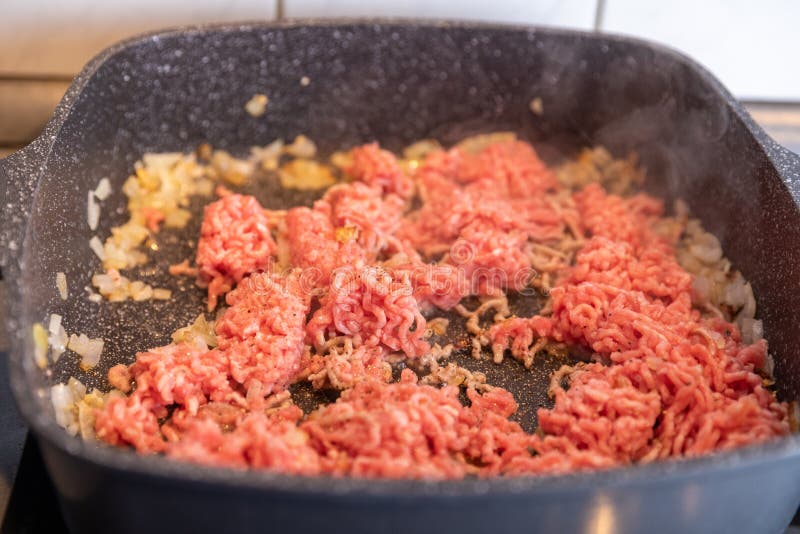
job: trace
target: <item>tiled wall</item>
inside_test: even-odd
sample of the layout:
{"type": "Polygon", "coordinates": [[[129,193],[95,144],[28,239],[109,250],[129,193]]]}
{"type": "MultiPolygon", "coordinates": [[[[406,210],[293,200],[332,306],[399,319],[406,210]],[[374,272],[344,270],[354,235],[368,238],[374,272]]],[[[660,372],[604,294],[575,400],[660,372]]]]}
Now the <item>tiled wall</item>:
{"type": "Polygon", "coordinates": [[[69,82],[84,63],[105,46],[136,33],[170,26],[217,21],[266,20],[287,17],[373,16],[470,19],[529,24],[544,24],[631,34],[660,41],[683,50],[710,68],[739,97],[760,100],[800,100],[800,71],[793,55],[800,51],[800,3],[796,0],[715,0],[700,2],[692,0],[475,0],[153,0],[0,0],[0,147],[24,144],[41,128],[69,82]]]}
{"type": "Polygon", "coordinates": [[[665,43],[684,51],[707,66],[739,98],[754,100],[800,100],[800,64],[797,59],[800,49],[800,3],[796,0],[670,0],[666,1],[632,0],[607,0],[600,25],[606,31],[636,35],[665,43]]]}
{"type": "Polygon", "coordinates": [[[544,24],[575,27],[585,29],[593,29],[596,7],[596,0],[464,0],[457,1],[447,0],[366,1],[362,0],[284,0],[284,15],[291,18],[337,16],[355,17],[362,16],[434,18],[478,20],[527,24],[544,24]]]}

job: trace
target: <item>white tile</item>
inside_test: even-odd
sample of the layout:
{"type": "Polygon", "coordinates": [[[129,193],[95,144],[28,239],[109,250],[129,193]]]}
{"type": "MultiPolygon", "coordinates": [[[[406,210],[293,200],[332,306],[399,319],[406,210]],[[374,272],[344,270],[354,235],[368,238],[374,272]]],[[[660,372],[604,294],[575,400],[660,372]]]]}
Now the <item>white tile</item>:
{"type": "Polygon", "coordinates": [[[800,3],[795,0],[713,0],[702,2],[695,0],[673,0],[660,2],[633,0],[607,0],[601,29],[608,31],[635,35],[658,41],[682,50],[709,68],[736,95],[744,99],[800,100],[800,71],[796,57],[800,51],[800,3]]]}
{"type": "Polygon", "coordinates": [[[276,11],[276,0],[118,0],[0,0],[0,75],[70,75],[76,73],[93,55],[114,42],[138,33],[172,26],[201,23],[274,19],[276,11]]]}
{"type": "Polygon", "coordinates": [[[304,17],[401,17],[476,20],[513,23],[553,25],[587,29],[593,28],[596,4],[596,0],[496,0],[492,1],[470,0],[453,1],[449,0],[407,0],[403,1],[335,0],[284,0],[284,15],[291,18],[304,17]]]}

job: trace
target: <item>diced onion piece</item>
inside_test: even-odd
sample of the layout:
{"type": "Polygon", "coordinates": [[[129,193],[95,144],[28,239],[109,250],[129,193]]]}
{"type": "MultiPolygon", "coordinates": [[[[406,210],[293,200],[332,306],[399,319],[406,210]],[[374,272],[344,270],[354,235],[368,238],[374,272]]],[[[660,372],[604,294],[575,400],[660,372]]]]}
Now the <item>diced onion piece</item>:
{"type": "Polygon", "coordinates": [[[67,382],[67,386],[71,389],[73,397],[76,402],[84,397],[86,393],[87,389],[84,384],[74,377],[70,377],[67,382]]]}
{"type": "Polygon", "coordinates": [[[535,97],[530,101],[529,106],[529,110],[536,115],[541,116],[543,113],[543,102],[541,97],[535,97]]]}
{"type": "Polygon", "coordinates": [[[48,330],[50,334],[57,334],[61,328],[62,316],[58,314],[51,314],[50,317],[48,330]]]}
{"type": "MultiPolygon", "coordinates": [[[[78,434],[80,427],[80,404],[84,403],[86,396],[87,389],[85,385],[75,378],[71,377],[66,384],[57,384],[51,387],[50,392],[50,396],[54,411],[56,422],[72,435],[78,434]]],[[[101,400],[100,404],[93,402],[94,407],[102,407],[102,394],[93,394],[101,400]]],[[[93,410],[91,414],[93,421],[93,410]]],[[[87,408],[91,405],[87,403],[87,408]]],[[[84,417],[89,415],[87,412],[84,417]]]]}
{"type": "Polygon", "coordinates": [[[57,384],[51,387],[50,395],[57,424],[64,428],[72,435],[76,435],[78,431],[77,418],[76,418],[73,393],[70,387],[65,384],[57,384]]]}
{"type": "Polygon", "coordinates": [[[494,133],[480,134],[468,137],[456,144],[455,147],[467,153],[477,153],[492,144],[496,143],[513,141],[517,139],[516,133],[511,132],[492,132],[494,133]]]}
{"type": "Polygon", "coordinates": [[[99,222],[100,212],[100,207],[95,198],[94,192],[90,191],[87,197],[87,222],[91,230],[96,230],[99,222]]]}
{"type": "Polygon", "coordinates": [[[152,287],[140,281],[132,281],[129,286],[129,290],[131,298],[136,301],[141,301],[150,299],[152,296],[152,287]]]}
{"type": "Polygon", "coordinates": [[[282,139],[278,139],[264,147],[251,147],[251,158],[256,161],[260,162],[261,168],[267,171],[273,171],[277,169],[279,165],[279,160],[283,152],[284,144],[282,139]]]}
{"type": "Polygon", "coordinates": [[[87,369],[96,366],[99,362],[104,343],[103,339],[91,339],[84,334],[77,335],[73,333],[69,339],[68,348],[83,357],[80,363],[82,368],[87,369]]]}
{"type": "Polygon", "coordinates": [[[336,180],[331,170],[327,165],[308,159],[297,158],[285,164],[280,168],[279,173],[280,180],[283,187],[288,189],[311,190],[324,188],[334,184],[336,180]]]}
{"type": "Polygon", "coordinates": [[[81,437],[85,439],[95,439],[94,425],[95,421],[95,411],[104,406],[106,399],[106,395],[94,389],[93,391],[85,395],[76,403],[78,424],[81,437]]]}
{"type": "Polygon", "coordinates": [[[207,321],[204,315],[200,314],[191,325],[176,330],[172,335],[172,339],[173,343],[192,343],[203,349],[217,346],[216,335],[214,329],[214,321],[207,321]]]}
{"type": "Polygon", "coordinates": [[[317,149],[316,145],[307,137],[303,135],[298,135],[291,144],[285,147],[284,151],[290,155],[299,158],[312,158],[316,155],[317,149]]]}
{"type": "Polygon", "coordinates": [[[757,320],[750,317],[737,317],[737,324],[740,330],[743,344],[751,344],[763,338],[763,323],[761,320],[757,320]]]}
{"type": "Polygon", "coordinates": [[[225,182],[234,185],[241,185],[247,182],[254,170],[255,162],[250,160],[237,159],[226,151],[222,150],[215,150],[210,161],[212,167],[225,182]]]}
{"type": "Polygon", "coordinates": [[[697,237],[696,241],[689,247],[689,251],[702,262],[708,264],[712,264],[720,260],[723,255],[722,247],[718,239],[711,233],[705,232],[697,237]]]}
{"type": "Polygon", "coordinates": [[[106,256],[105,250],[102,242],[97,236],[93,236],[89,242],[90,247],[97,256],[101,261],[105,260],[106,256]]]}
{"type": "Polygon", "coordinates": [[[254,117],[258,117],[263,115],[266,111],[266,108],[269,101],[267,95],[261,94],[255,94],[245,105],[245,109],[247,113],[254,117]]]}
{"type": "Polygon", "coordinates": [[[352,166],[353,161],[352,156],[350,151],[345,152],[343,151],[337,151],[331,155],[329,159],[332,165],[343,171],[343,170],[348,168],[352,166]]]}
{"type": "Polygon", "coordinates": [[[156,288],[152,290],[152,298],[159,300],[167,300],[171,299],[171,290],[166,289],[162,288],[156,288]]]}
{"type": "Polygon", "coordinates": [[[59,294],[62,300],[68,300],[68,288],[66,276],[64,272],[56,272],[56,286],[59,292],[59,294]]]}
{"type": "Polygon", "coordinates": [[[421,160],[428,154],[434,151],[443,149],[441,145],[436,139],[424,139],[415,142],[403,149],[403,158],[410,160],[421,160]]]}
{"type": "Polygon", "coordinates": [[[62,317],[57,314],[51,314],[48,331],[49,329],[48,343],[51,349],[51,356],[54,363],[57,362],[61,355],[65,351],[68,340],[66,332],[61,323],[62,317]]]}
{"type": "Polygon", "coordinates": [[[58,332],[50,335],[48,339],[51,350],[51,356],[54,363],[57,362],[66,349],[68,341],[68,336],[62,325],[58,332]]]}
{"type": "Polygon", "coordinates": [[[99,182],[97,187],[94,192],[96,198],[101,201],[105,200],[110,195],[112,190],[109,179],[104,177],[99,182]]]}
{"type": "Polygon", "coordinates": [[[38,367],[44,369],[48,363],[46,357],[48,346],[48,334],[44,327],[39,323],[35,323],[32,328],[32,332],[34,344],[34,361],[38,367]]]}

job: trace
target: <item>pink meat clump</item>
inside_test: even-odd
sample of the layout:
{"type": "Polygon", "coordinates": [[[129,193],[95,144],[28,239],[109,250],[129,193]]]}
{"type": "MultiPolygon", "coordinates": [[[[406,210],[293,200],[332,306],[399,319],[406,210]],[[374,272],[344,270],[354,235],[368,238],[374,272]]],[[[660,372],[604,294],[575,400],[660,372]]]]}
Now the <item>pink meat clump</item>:
{"type": "Polygon", "coordinates": [[[387,384],[370,381],[359,382],[355,387],[344,392],[337,401],[314,412],[299,427],[307,432],[319,453],[323,471],[340,476],[442,479],[460,478],[469,473],[500,473],[514,455],[524,452],[530,438],[517,424],[507,419],[518,407],[509,392],[498,388],[482,395],[468,389],[471,406],[465,407],[458,400],[459,388],[450,386],[439,389],[431,386],[418,385],[416,375],[406,368],[399,383],[387,384]]]}
{"type": "Polygon", "coordinates": [[[460,183],[472,183],[483,180],[488,180],[494,185],[497,195],[507,198],[525,198],[559,190],[559,185],[554,174],[542,161],[532,146],[528,143],[517,140],[493,143],[485,147],[476,154],[462,154],[457,163],[456,178],[460,183]]]}
{"type": "Polygon", "coordinates": [[[225,354],[230,378],[250,393],[254,388],[260,397],[286,388],[299,369],[301,356],[304,350],[305,325],[310,301],[296,272],[284,277],[275,274],[257,273],[244,280],[226,298],[229,307],[217,321],[215,327],[218,344],[217,350],[225,354]]]}
{"type": "Polygon", "coordinates": [[[174,405],[184,406],[195,412],[213,396],[220,401],[227,400],[233,392],[227,380],[226,371],[227,363],[217,355],[192,344],[183,343],[156,348],[137,354],[136,362],[129,367],[129,377],[135,381],[136,388],[129,396],[111,399],[96,415],[95,427],[98,438],[112,445],[130,445],[144,453],[162,452],[167,447],[160,431],[159,420],[167,416],[167,407],[174,405]]]}
{"type": "Polygon", "coordinates": [[[266,395],[286,388],[298,371],[304,347],[305,319],[308,309],[308,300],[301,293],[295,276],[283,278],[273,274],[257,273],[244,280],[227,297],[228,307],[216,324],[218,347],[212,350],[185,343],[164,346],[137,354],[137,360],[128,368],[128,375],[136,384],[135,390],[127,397],[114,399],[105,405],[96,417],[96,430],[99,438],[109,443],[131,445],[141,452],[162,452],[166,445],[158,421],[167,416],[167,407],[177,407],[193,417],[209,402],[221,403],[254,409],[261,405],[266,395]]]}
{"type": "Polygon", "coordinates": [[[424,340],[426,321],[413,294],[413,288],[407,277],[398,277],[378,266],[370,266],[362,269],[341,269],[331,280],[327,292],[320,300],[320,306],[308,322],[307,329],[308,340],[318,348],[323,347],[327,339],[341,335],[350,336],[354,346],[383,346],[393,351],[403,351],[407,357],[419,357],[429,351],[430,345],[424,340]]]}
{"type": "Polygon", "coordinates": [[[303,270],[302,279],[306,287],[310,289],[328,286],[333,271],[339,267],[346,266],[362,267],[366,265],[366,252],[355,240],[347,238],[337,239],[335,229],[330,219],[330,215],[324,211],[302,207],[297,207],[288,211],[286,217],[287,237],[292,265],[303,270]]]}
{"type": "Polygon", "coordinates": [[[396,254],[384,263],[383,267],[391,272],[395,278],[407,278],[412,284],[414,297],[423,312],[429,312],[435,309],[450,310],[455,306],[466,296],[470,294],[469,283],[462,270],[455,266],[447,263],[426,263],[416,251],[410,250],[396,254]]]}
{"type": "Polygon", "coordinates": [[[205,208],[200,238],[198,242],[196,258],[201,283],[208,285],[208,311],[212,310],[216,307],[219,296],[229,291],[248,274],[265,269],[269,266],[276,247],[268,225],[268,220],[263,209],[254,197],[245,195],[231,194],[211,203],[205,208]]]}
{"type": "Polygon", "coordinates": [[[369,186],[378,188],[384,194],[394,194],[403,199],[409,199],[414,194],[414,184],[412,180],[401,168],[394,154],[380,148],[377,142],[353,148],[350,153],[352,161],[346,170],[349,175],[369,186]]]}
{"type": "Polygon", "coordinates": [[[316,390],[328,387],[339,390],[350,389],[363,380],[371,379],[379,381],[388,382],[392,379],[392,369],[390,364],[384,359],[387,354],[385,347],[362,345],[354,348],[352,342],[346,341],[343,346],[331,346],[326,353],[310,355],[301,364],[302,371],[298,375],[305,377],[316,390]]]}
{"type": "Polygon", "coordinates": [[[322,200],[315,204],[315,208],[329,214],[333,226],[346,235],[352,232],[352,236],[365,251],[368,257],[373,261],[384,251],[397,245],[394,235],[402,224],[405,201],[397,194],[382,194],[380,189],[368,186],[361,182],[354,182],[335,186],[328,190],[322,200]]]}
{"type": "Polygon", "coordinates": [[[556,468],[568,470],[583,466],[643,462],[674,456],[692,456],[761,441],[788,433],[787,407],[765,388],[758,372],[766,359],[766,342],[743,346],[737,327],[720,319],[704,319],[691,305],[691,276],[678,265],[671,244],[656,236],[651,226],[661,209],[659,204],[643,196],[624,199],[607,194],[594,185],[576,195],[588,231],[594,235],[576,256],[575,265],[551,292],[553,309],[551,317],[513,318],[492,328],[490,335],[497,349],[523,353],[534,339],[542,337],[591,349],[599,363],[579,367],[567,374],[568,388],[557,379],[551,388],[556,402],[552,410],[539,410],[539,421],[545,435],[534,442],[537,460],[519,460],[516,470],[538,472],[545,456],[560,455],[556,468]]]}
{"type": "Polygon", "coordinates": [[[408,223],[398,233],[399,237],[427,256],[445,255],[444,261],[462,269],[470,288],[469,294],[496,294],[501,291],[519,290],[527,286],[532,273],[525,247],[529,240],[544,242],[560,238],[566,225],[577,221],[577,214],[571,200],[551,195],[560,189],[551,171],[544,165],[530,146],[519,141],[491,144],[475,155],[465,153],[457,148],[446,152],[436,152],[428,156],[416,174],[423,203],[421,208],[407,216],[408,223]]]}
{"type": "Polygon", "coordinates": [[[315,475],[321,473],[321,463],[317,451],[312,447],[307,433],[297,427],[297,423],[303,413],[295,406],[291,406],[275,413],[245,412],[227,409],[217,410],[225,415],[211,417],[202,415],[187,422],[179,437],[168,445],[166,453],[170,458],[201,464],[226,467],[271,469],[297,475],[315,475]]]}

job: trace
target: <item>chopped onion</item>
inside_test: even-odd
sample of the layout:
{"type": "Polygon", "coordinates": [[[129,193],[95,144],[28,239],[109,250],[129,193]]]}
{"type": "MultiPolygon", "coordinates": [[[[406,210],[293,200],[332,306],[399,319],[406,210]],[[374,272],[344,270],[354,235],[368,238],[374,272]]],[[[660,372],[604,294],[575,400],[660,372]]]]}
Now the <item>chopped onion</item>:
{"type": "Polygon", "coordinates": [[[86,386],[74,377],[70,377],[66,385],[71,389],[75,401],[82,399],[85,395],[87,390],[86,386]]]}
{"type": "Polygon", "coordinates": [[[90,247],[97,256],[101,261],[105,260],[106,255],[104,246],[100,239],[96,236],[93,236],[89,242],[90,247]]]}
{"type": "Polygon", "coordinates": [[[284,144],[282,139],[277,139],[264,147],[251,147],[251,159],[259,162],[263,170],[272,171],[277,169],[279,165],[279,160],[283,152],[284,144]]]}
{"type": "Polygon", "coordinates": [[[65,429],[72,435],[77,435],[78,429],[74,405],[75,401],[73,394],[72,389],[65,384],[57,384],[51,387],[50,396],[54,411],[56,422],[65,429]]]}
{"type": "Polygon", "coordinates": [[[51,349],[51,356],[54,363],[57,362],[61,355],[66,350],[66,346],[68,342],[68,337],[66,332],[61,323],[62,317],[57,314],[51,314],[48,331],[49,329],[48,343],[51,349]]]}
{"type": "Polygon", "coordinates": [[[68,290],[67,281],[65,273],[61,272],[56,272],[56,285],[62,300],[68,300],[68,290]]]}
{"type": "Polygon", "coordinates": [[[97,187],[94,192],[96,198],[101,201],[105,200],[111,193],[111,187],[109,179],[104,177],[99,182],[97,187]]]}
{"type": "Polygon", "coordinates": [[[61,355],[65,352],[68,341],[68,336],[62,325],[58,332],[50,335],[48,339],[51,349],[51,356],[54,363],[58,361],[61,355]]]}
{"type": "Polygon", "coordinates": [[[267,105],[269,101],[268,96],[263,94],[255,94],[245,105],[245,109],[247,113],[254,117],[258,117],[262,115],[266,112],[267,105]]]}
{"type": "Polygon", "coordinates": [[[134,281],[130,283],[128,288],[131,298],[135,301],[141,301],[150,299],[152,296],[152,287],[140,281],[134,281]]]}
{"type": "Polygon", "coordinates": [[[308,159],[312,158],[316,155],[317,149],[316,145],[307,137],[303,135],[298,135],[291,144],[285,147],[285,152],[290,155],[299,158],[304,158],[308,159]]]}
{"type": "Polygon", "coordinates": [[[87,221],[89,226],[91,230],[96,230],[99,222],[100,212],[100,207],[97,203],[95,197],[94,192],[90,191],[87,198],[87,221]]]}
{"type": "Polygon", "coordinates": [[[50,317],[49,325],[48,329],[50,334],[57,334],[61,328],[62,316],[58,314],[51,314],[50,317]]]}
{"type": "Polygon", "coordinates": [[[78,354],[82,357],[81,366],[85,369],[91,368],[95,366],[99,363],[100,358],[103,348],[104,342],[102,338],[95,339],[91,339],[84,334],[77,335],[73,334],[69,337],[68,348],[78,354]]]}
{"type": "Polygon", "coordinates": [[[454,146],[465,153],[478,153],[490,144],[502,142],[510,142],[517,139],[516,133],[504,131],[485,134],[479,134],[465,138],[454,146]]]}
{"type": "Polygon", "coordinates": [[[48,333],[40,323],[35,323],[32,328],[32,332],[34,343],[34,361],[39,368],[44,369],[48,363],[46,357],[48,346],[48,333]]]}
{"type": "Polygon", "coordinates": [[[206,349],[217,346],[216,334],[214,328],[215,322],[206,320],[205,316],[201,313],[192,324],[177,330],[172,334],[172,339],[173,343],[192,343],[205,350],[206,349]]]}
{"type": "Polygon", "coordinates": [[[102,408],[105,403],[107,395],[95,390],[94,390],[85,395],[76,403],[78,424],[81,437],[85,439],[95,439],[94,422],[95,424],[95,410],[102,408]]]}
{"type": "Polygon", "coordinates": [[[723,255],[722,247],[718,239],[712,234],[707,232],[703,232],[689,248],[690,252],[701,261],[707,264],[712,264],[720,260],[723,255]]]}
{"type": "Polygon", "coordinates": [[[424,139],[415,142],[403,149],[403,158],[411,160],[421,160],[430,153],[437,150],[441,150],[442,148],[441,144],[436,139],[424,139]]]}
{"type": "Polygon", "coordinates": [[[737,320],[737,326],[739,327],[741,334],[743,343],[747,344],[751,344],[763,338],[763,322],[760,320],[756,320],[750,317],[739,317],[737,320]]]}
{"type": "Polygon", "coordinates": [[[79,418],[79,405],[86,396],[87,389],[85,385],[75,378],[71,377],[66,384],[57,384],[51,387],[50,392],[51,401],[54,409],[55,418],[57,423],[64,428],[72,435],[77,435],[80,429],[79,418]]]}
{"type": "Polygon", "coordinates": [[[536,115],[541,116],[543,113],[543,102],[541,97],[536,97],[530,101],[529,106],[529,110],[536,115]]]}
{"type": "Polygon", "coordinates": [[[171,291],[167,289],[161,288],[156,288],[152,290],[152,298],[159,300],[167,300],[171,299],[171,291]]]}

